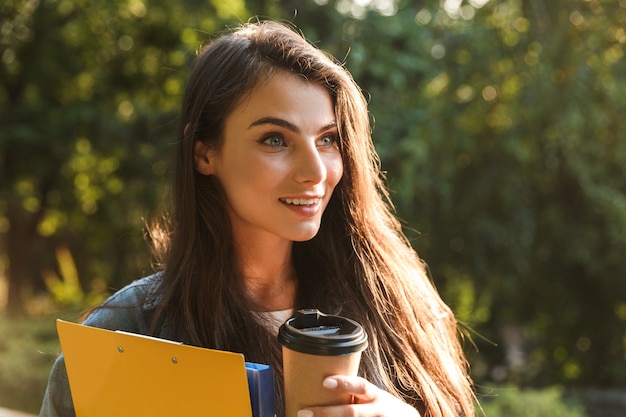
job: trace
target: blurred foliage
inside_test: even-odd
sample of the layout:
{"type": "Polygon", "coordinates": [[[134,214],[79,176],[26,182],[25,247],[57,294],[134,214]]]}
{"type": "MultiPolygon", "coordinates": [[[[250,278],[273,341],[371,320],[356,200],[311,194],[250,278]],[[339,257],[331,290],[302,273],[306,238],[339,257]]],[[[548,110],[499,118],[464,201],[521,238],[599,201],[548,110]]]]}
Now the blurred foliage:
{"type": "Polygon", "coordinates": [[[0,268],[5,269],[10,313],[42,309],[29,307],[45,293],[61,307],[90,304],[151,270],[143,229],[167,197],[171,147],[187,69],[198,46],[221,30],[258,15],[293,21],[309,39],[345,62],[370,99],[374,136],[398,211],[417,250],[428,263],[434,280],[457,316],[474,331],[478,352],[468,349],[476,381],[538,386],[623,386],[626,375],[626,129],[622,113],[626,107],[626,0],[421,0],[304,0],[187,0],[176,2],[161,0],[5,0],[0,6],[0,268]]]}
{"type": "Polygon", "coordinates": [[[487,417],[584,417],[587,415],[583,406],[577,399],[571,398],[566,398],[562,389],[558,387],[550,387],[540,390],[521,390],[512,387],[508,388],[497,388],[492,390],[492,393],[487,396],[483,397],[481,404],[483,409],[483,414],[479,411],[477,415],[483,415],[487,417]]]}
{"type": "Polygon", "coordinates": [[[44,282],[54,302],[59,305],[70,306],[79,308],[91,305],[96,305],[104,301],[107,295],[106,288],[107,283],[103,280],[94,280],[91,291],[87,293],[82,288],[75,262],[68,248],[66,247],[59,247],[56,252],[56,256],[59,269],[61,276],[57,275],[53,270],[43,271],[43,276],[44,282]]]}
{"type": "Polygon", "coordinates": [[[400,7],[393,18],[372,14],[366,20],[347,23],[353,40],[347,66],[371,96],[371,110],[376,122],[374,134],[400,215],[412,229],[414,245],[430,265],[433,278],[461,319],[482,335],[475,340],[481,350],[471,358],[476,379],[525,384],[622,384],[626,376],[626,261],[626,124],[621,114],[626,107],[626,31],[626,1],[507,1],[501,0],[475,8],[476,2],[442,2],[444,6],[400,7]]]}
{"type": "Polygon", "coordinates": [[[0,314],[0,364],[0,407],[22,410],[33,413],[38,413],[47,382],[47,376],[60,348],[52,318],[34,320],[23,317],[10,319],[0,314]]]}

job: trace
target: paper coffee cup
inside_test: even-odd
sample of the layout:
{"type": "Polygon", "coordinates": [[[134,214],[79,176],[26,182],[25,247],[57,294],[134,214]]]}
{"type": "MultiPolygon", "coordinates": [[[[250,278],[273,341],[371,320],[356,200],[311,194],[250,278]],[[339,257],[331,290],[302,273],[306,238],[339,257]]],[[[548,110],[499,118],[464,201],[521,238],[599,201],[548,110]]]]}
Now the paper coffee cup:
{"type": "Polygon", "coordinates": [[[317,310],[299,310],[279,328],[278,340],[283,346],[283,359],[285,406],[285,417],[296,417],[297,411],[307,407],[329,405],[350,404],[351,395],[342,395],[322,387],[322,383],[325,378],[332,375],[343,375],[352,376],[357,375],[362,351],[367,347],[367,336],[360,324],[348,318],[323,314],[317,310]]]}

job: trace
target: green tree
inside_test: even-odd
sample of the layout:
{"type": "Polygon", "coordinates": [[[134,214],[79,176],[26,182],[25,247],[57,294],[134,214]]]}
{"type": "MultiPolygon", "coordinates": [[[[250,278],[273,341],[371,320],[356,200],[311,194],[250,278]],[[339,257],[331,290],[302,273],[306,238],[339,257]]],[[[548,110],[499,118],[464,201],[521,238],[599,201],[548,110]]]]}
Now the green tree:
{"type": "Polygon", "coordinates": [[[431,267],[434,279],[460,318],[498,346],[476,339],[481,351],[473,357],[477,378],[548,384],[563,381],[569,384],[616,385],[625,377],[624,353],[626,277],[626,209],[626,127],[620,114],[625,107],[626,62],[624,58],[626,3],[617,1],[545,2],[506,0],[492,1],[480,8],[477,1],[446,8],[402,6],[392,18],[370,14],[362,21],[353,22],[354,45],[347,64],[372,97],[371,110],[377,122],[374,133],[402,219],[419,233],[413,234],[415,246],[431,267]]]}
{"type": "Polygon", "coordinates": [[[0,222],[9,290],[8,309],[16,312],[23,308],[25,292],[42,288],[42,271],[59,268],[53,256],[56,247],[69,246],[77,262],[84,288],[105,279],[114,287],[141,274],[149,265],[149,258],[138,256],[138,246],[144,252],[141,229],[143,220],[152,215],[164,189],[163,181],[169,169],[168,147],[171,142],[186,69],[195,49],[208,34],[222,28],[227,18],[247,14],[244,3],[228,2],[107,1],[103,2],[72,0],[16,0],[5,2],[1,9],[2,63],[0,67],[0,147],[0,222]]]}

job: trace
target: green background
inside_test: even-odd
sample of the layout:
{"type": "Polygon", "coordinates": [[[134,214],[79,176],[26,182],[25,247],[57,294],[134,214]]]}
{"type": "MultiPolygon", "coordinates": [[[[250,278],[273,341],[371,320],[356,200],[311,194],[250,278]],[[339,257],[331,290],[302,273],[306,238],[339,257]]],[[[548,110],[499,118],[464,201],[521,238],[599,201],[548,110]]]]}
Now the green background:
{"type": "Polygon", "coordinates": [[[120,287],[152,271],[143,228],[158,211],[166,197],[178,108],[189,65],[197,48],[221,30],[258,15],[294,22],[310,40],[344,62],[370,99],[375,141],[398,212],[416,249],[428,264],[434,281],[463,324],[474,379],[489,416],[539,416],[576,415],[579,402],[592,414],[598,398],[617,407],[626,405],[626,93],[626,0],[457,0],[405,1],[383,0],[231,1],[221,0],[1,0],[0,5],[0,306],[0,406],[37,412],[50,364],[58,350],[54,318],[77,319],[81,311],[120,287]],[[529,411],[529,403],[537,403],[540,411],[529,411]]]}

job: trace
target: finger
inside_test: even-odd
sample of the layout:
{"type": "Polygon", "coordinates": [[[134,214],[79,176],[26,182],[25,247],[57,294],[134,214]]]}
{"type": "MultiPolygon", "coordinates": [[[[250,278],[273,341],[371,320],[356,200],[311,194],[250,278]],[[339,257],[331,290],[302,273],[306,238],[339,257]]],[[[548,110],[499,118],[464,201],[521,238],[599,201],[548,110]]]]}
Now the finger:
{"type": "Polygon", "coordinates": [[[367,403],[374,402],[377,398],[380,391],[378,388],[366,380],[360,377],[340,376],[332,376],[324,379],[323,386],[328,389],[341,392],[352,395],[354,398],[356,403],[367,403]]]}
{"type": "MultiPolygon", "coordinates": [[[[371,414],[363,414],[363,410],[359,410],[355,405],[339,405],[337,406],[311,407],[298,411],[297,417],[365,417],[371,414]]],[[[362,405],[359,407],[363,407],[362,405]]]]}

